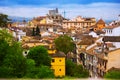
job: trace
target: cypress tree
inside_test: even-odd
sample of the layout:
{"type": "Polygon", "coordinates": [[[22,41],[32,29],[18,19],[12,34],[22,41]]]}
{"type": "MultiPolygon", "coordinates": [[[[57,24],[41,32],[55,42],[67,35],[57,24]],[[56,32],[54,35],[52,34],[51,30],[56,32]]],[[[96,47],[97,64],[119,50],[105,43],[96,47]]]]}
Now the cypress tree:
{"type": "Polygon", "coordinates": [[[36,35],[39,36],[40,36],[40,30],[38,26],[36,28],[36,35]]]}
{"type": "Polygon", "coordinates": [[[32,35],[33,36],[35,36],[35,28],[33,28],[32,35]]]}

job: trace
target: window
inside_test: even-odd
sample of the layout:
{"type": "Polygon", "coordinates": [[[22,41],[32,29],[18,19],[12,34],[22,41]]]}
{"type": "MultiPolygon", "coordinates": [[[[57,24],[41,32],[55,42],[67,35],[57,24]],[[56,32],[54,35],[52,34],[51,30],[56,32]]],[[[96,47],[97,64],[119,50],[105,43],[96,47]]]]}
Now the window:
{"type": "Polygon", "coordinates": [[[61,62],[61,59],[58,61],[61,62]]]}
{"type": "Polygon", "coordinates": [[[111,29],[111,33],[112,35],[112,31],[111,29]]]}
{"type": "Polygon", "coordinates": [[[52,62],[55,62],[54,58],[53,60],[52,58],[52,62]]]}

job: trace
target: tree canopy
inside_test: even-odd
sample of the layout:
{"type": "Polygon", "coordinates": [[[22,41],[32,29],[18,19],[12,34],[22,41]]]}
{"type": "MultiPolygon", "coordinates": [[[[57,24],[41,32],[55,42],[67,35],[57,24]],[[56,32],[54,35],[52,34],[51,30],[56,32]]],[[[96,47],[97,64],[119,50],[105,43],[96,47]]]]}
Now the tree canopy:
{"type": "Polygon", "coordinates": [[[47,49],[42,46],[38,46],[31,48],[27,56],[28,59],[33,59],[35,62],[36,66],[44,65],[49,66],[50,66],[51,62],[51,59],[49,55],[48,54],[47,49]]]}
{"type": "Polygon", "coordinates": [[[8,30],[3,30],[5,29],[1,30],[0,31],[0,77],[23,77],[26,71],[26,60],[22,54],[22,49],[20,44],[14,40],[14,38],[6,31],[8,30]]]}
{"type": "Polygon", "coordinates": [[[7,27],[7,24],[10,19],[8,19],[8,15],[4,14],[1,14],[0,12],[0,27],[7,27]]]}
{"type": "Polygon", "coordinates": [[[21,46],[21,44],[14,40],[14,38],[6,31],[8,30],[3,29],[1,30],[0,31],[0,78],[24,78],[22,77],[29,78],[53,78],[54,76],[54,72],[50,69],[50,65],[51,59],[49,56],[47,51],[46,48],[42,47],[43,46],[38,46],[31,49],[30,48],[30,52],[28,54],[27,58],[22,54],[23,50],[21,46]]]}
{"type": "Polygon", "coordinates": [[[71,60],[67,59],[66,62],[66,75],[73,77],[84,78],[85,78],[89,77],[89,73],[88,70],[84,69],[82,65],[77,65],[77,64],[72,62],[71,60]]]}
{"type": "Polygon", "coordinates": [[[37,46],[32,48],[31,48],[27,56],[27,72],[26,77],[35,78],[53,78],[54,76],[54,72],[50,69],[51,61],[51,57],[49,56],[46,48],[42,46],[37,46]]]}
{"type": "Polygon", "coordinates": [[[74,46],[75,48],[74,43],[72,39],[72,38],[66,35],[61,35],[63,36],[58,36],[60,37],[56,38],[54,42],[55,42],[56,49],[59,51],[61,51],[65,53],[66,54],[71,51],[74,50],[74,46]]]}
{"type": "Polygon", "coordinates": [[[36,35],[39,36],[40,36],[40,30],[38,26],[36,28],[36,35]]]}
{"type": "Polygon", "coordinates": [[[54,77],[54,73],[50,68],[50,67],[43,65],[39,66],[35,66],[35,61],[32,59],[27,59],[26,63],[27,65],[27,71],[25,77],[30,78],[53,78],[54,77]]]}
{"type": "Polygon", "coordinates": [[[108,71],[104,76],[104,78],[113,79],[120,79],[120,69],[118,70],[113,69],[113,70],[108,71]]]}

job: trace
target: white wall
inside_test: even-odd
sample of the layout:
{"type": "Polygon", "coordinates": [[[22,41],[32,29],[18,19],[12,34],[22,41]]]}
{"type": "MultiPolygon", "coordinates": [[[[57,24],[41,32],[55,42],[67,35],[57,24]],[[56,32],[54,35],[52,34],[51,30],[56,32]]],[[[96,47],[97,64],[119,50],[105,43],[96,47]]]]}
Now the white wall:
{"type": "Polygon", "coordinates": [[[102,30],[105,32],[105,36],[112,36],[113,34],[113,29],[106,28],[102,30]]]}
{"type": "Polygon", "coordinates": [[[120,26],[113,28],[106,28],[102,30],[105,32],[105,36],[120,36],[120,26]]]}
{"type": "Polygon", "coordinates": [[[23,36],[26,36],[26,32],[24,32],[21,30],[20,30],[15,34],[17,34],[18,40],[19,41],[21,41],[23,36]]]}
{"type": "Polygon", "coordinates": [[[120,36],[120,26],[115,28],[113,30],[112,36],[120,36]]]}
{"type": "Polygon", "coordinates": [[[97,39],[98,35],[94,32],[93,31],[88,34],[93,36],[91,37],[96,37],[97,39]]]}
{"type": "Polygon", "coordinates": [[[113,42],[113,44],[116,48],[120,48],[120,42],[113,42]]]}

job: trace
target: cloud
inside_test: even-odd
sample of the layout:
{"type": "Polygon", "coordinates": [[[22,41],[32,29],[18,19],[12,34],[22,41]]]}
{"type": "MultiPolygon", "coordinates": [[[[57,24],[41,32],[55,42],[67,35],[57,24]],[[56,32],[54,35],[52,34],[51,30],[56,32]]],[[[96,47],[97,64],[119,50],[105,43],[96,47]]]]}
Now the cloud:
{"type": "Polygon", "coordinates": [[[102,18],[106,20],[113,20],[117,19],[117,18],[120,13],[120,6],[119,8],[120,3],[91,3],[93,4],[88,4],[84,5],[80,4],[69,4],[63,5],[65,4],[61,5],[63,4],[53,4],[38,6],[21,6],[23,5],[19,6],[6,7],[2,6],[4,7],[1,6],[0,8],[0,12],[3,13],[7,14],[11,16],[27,17],[45,16],[48,12],[49,10],[54,9],[57,7],[59,8],[59,12],[63,15],[63,11],[67,12],[66,13],[65,16],[66,14],[66,18],[73,18],[79,15],[85,17],[94,17],[98,19],[102,18]]]}
{"type": "Polygon", "coordinates": [[[0,7],[1,14],[2,13],[4,13],[10,16],[14,16],[23,17],[34,17],[39,16],[46,15],[48,10],[49,10],[49,8],[45,8],[39,7],[41,8],[37,7],[0,7]]]}

